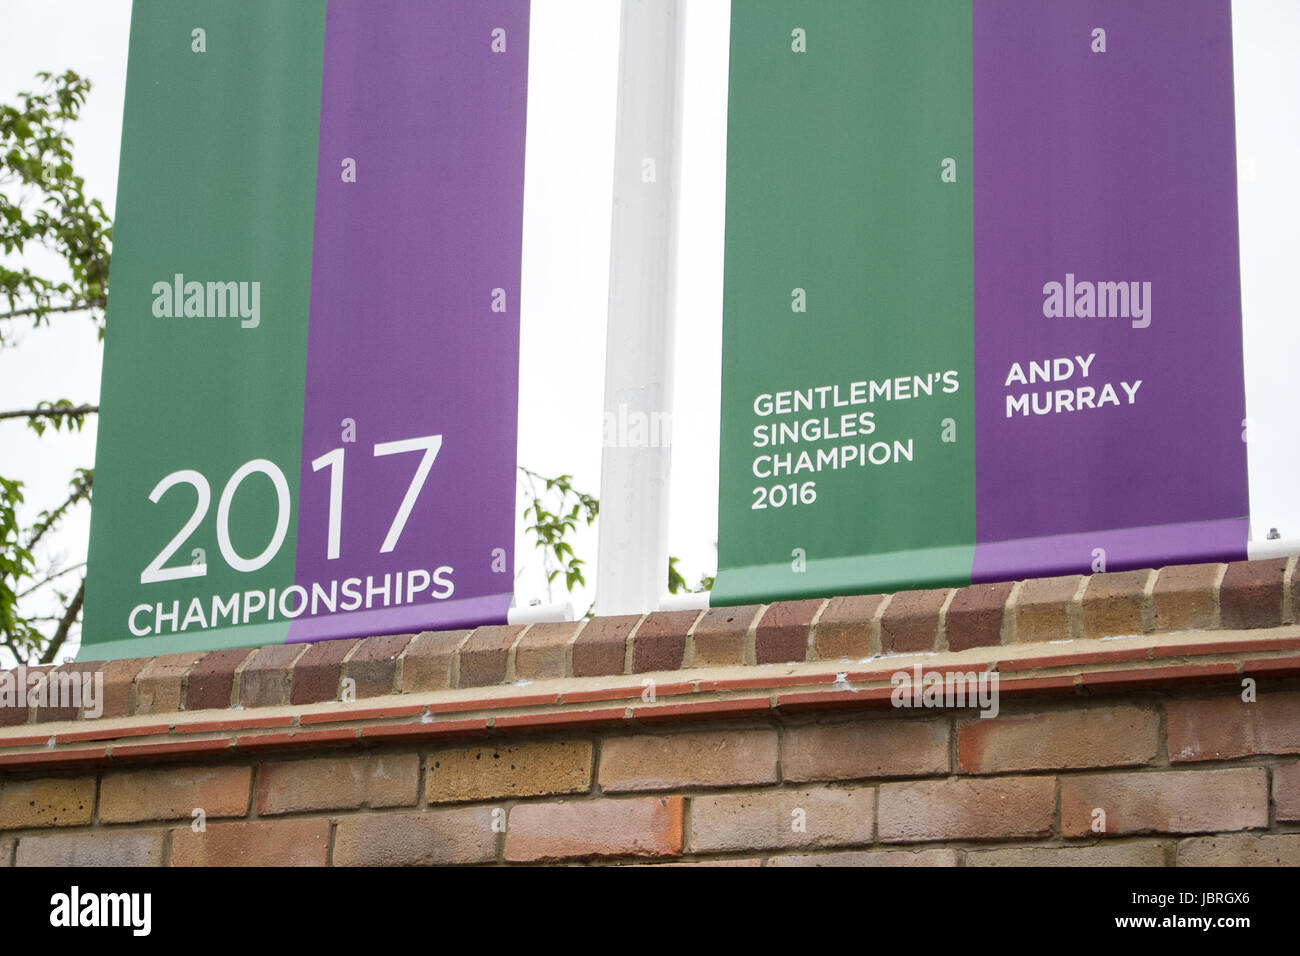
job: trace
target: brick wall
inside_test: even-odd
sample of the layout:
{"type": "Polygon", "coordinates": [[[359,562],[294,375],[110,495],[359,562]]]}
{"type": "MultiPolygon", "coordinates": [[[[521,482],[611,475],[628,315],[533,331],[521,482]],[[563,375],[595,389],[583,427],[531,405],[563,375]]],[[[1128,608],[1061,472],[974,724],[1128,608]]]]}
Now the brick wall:
{"type": "Polygon", "coordinates": [[[1293,559],[771,605],[548,625],[183,655],[81,667],[104,672],[109,705],[98,720],[35,703],[0,726],[0,865],[424,864],[667,863],[746,865],[1121,865],[1300,864],[1300,633],[1292,619],[1293,559]],[[990,720],[969,707],[898,707],[893,675],[917,665],[930,674],[998,675],[998,714],[990,720]]]}

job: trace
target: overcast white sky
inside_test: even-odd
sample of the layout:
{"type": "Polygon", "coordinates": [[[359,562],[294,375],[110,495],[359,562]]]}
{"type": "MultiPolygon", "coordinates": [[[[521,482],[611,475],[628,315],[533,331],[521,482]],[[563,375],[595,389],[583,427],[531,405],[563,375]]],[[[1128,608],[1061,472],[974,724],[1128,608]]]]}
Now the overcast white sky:
{"type": "MultiPolygon", "coordinates": [[[[619,8],[618,0],[533,0],[523,265],[519,464],[547,474],[571,473],[580,487],[598,495],[619,8]]],[[[1277,526],[1285,538],[1300,539],[1300,500],[1294,493],[1300,460],[1296,423],[1295,363],[1300,351],[1300,317],[1290,285],[1300,258],[1300,179],[1293,171],[1300,147],[1300,0],[1238,0],[1234,7],[1240,215],[1250,446],[1252,528],[1256,538],[1277,526]]],[[[716,569],[718,427],[729,0],[687,0],[687,57],[677,317],[670,550],[681,557],[688,582],[716,569]]],[[[114,207],[131,0],[0,0],[0,102],[32,86],[35,72],[75,69],[95,83],[81,122],[75,127],[76,169],[111,212],[114,207]]],[[[101,352],[88,322],[55,317],[52,328],[27,333],[21,347],[0,352],[0,409],[26,407],[42,397],[97,402],[101,352]]],[[[60,502],[73,467],[94,463],[94,420],[81,435],[36,437],[17,423],[0,424],[0,474],[24,480],[30,513],[60,502]]],[[[520,604],[546,594],[536,559],[521,532],[517,538],[520,604]]],[[[84,559],[90,515],[83,507],[53,544],[72,563],[84,559]]],[[[572,599],[579,614],[591,603],[597,540],[587,531],[575,544],[588,566],[588,587],[572,599]]]]}

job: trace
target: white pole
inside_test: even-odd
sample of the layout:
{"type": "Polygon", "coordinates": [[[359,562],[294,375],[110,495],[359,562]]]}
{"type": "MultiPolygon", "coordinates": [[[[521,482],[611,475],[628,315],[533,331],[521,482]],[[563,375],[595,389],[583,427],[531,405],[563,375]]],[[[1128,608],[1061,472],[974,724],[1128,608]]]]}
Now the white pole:
{"type": "Polygon", "coordinates": [[[1247,559],[1252,560],[1262,560],[1300,555],[1300,538],[1280,539],[1251,540],[1247,544],[1247,559]]]}
{"type": "Polygon", "coordinates": [[[664,593],[659,602],[659,610],[668,611],[699,610],[707,609],[710,605],[709,599],[710,595],[708,591],[700,591],[696,592],[681,592],[676,594],[664,593]]]}
{"type": "Polygon", "coordinates": [[[562,622],[574,620],[574,609],[570,602],[545,604],[539,603],[520,607],[511,607],[508,611],[508,617],[507,624],[512,625],[522,625],[547,622],[562,622]]]}
{"type": "Polygon", "coordinates": [[[667,530],[676,241],[676,222],[681,118],[680,101],[684,60],[683,4],[678,0],[622,0],[605,389],[605,420],[600,503],[596,614],[613,615],[655,610],[667,581],[667,530]]]}

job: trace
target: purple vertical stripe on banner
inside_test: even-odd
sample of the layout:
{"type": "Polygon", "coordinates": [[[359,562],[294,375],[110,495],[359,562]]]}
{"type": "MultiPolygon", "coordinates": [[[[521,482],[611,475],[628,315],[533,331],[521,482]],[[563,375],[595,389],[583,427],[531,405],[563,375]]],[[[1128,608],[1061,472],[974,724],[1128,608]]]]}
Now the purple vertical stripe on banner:
{"type": "Polygon", "coordinates": [[[1006,581],[1024,577],[1029,573],[1038,578],[1091,571],[1091,557],[1097,548],[1105,549],[1106,570],[1128,570],[1172,563],[1202,563],[1235,561],[1242,558],[1247,524],[1245,518],[1216,521],[1099,531],[988,543],[979,546],[973,583],[1006,581]],[[1088,561],[1081,561],[1079,555],[1088,556],[1088,561]]]}
{"type": "Polygon", "coordinates": [[[326,24],[296,582],[320,602],[292,624],[290,642],[504,620],[513,588],[513,561],[519,298],[529,6],[527,0],[329,0],[326,24]],[[419,450],[376,457],[375,444],[440,435],[442,443],[395,549],[380,552],[424,454],[419,450]],[[344,448],[339,558],[327,558],[332,467],[313,468],[312,460],[344,448]],[[453,595],[437,585],[439,567],[452,568],[453,595]],[[326,614],[331,583],[337,582],[338,613],[326,614]],[[345,583],[363,599],[349,615],[345,583]],[[355,442],[345,441],[345,421],[355,422],[355,442]],[[355,182],[347,181],[346,161],[355,162],[355,182]]]}
{"type": "MultiPolygon", "coordinates": [[[[1097,548],[1106,548],[1109,570],[1214,556],[1225,560],[1245,556],[1248,510],[1238,258],[1230,8],[1228,0],[1096,0],[1071,4],[1041,0],[975,0],[973,18],[973,68],[977,546],[972,577],[979,581],[1054,570],[1089,571],[1097,548]],[[1124,283],[1133,296],[1125,312],[1118,289],[1107,288],[1109,317],[1047,317],[1049,282],[1062,284],[1061,309],[1070,283],[1124,283]],[[1028,378],[1032,363],[1050,362],[1054,380],[1007,384],[1017,364],[1028,378]],[[1029,396],[1029,414],[1007,404],[1029,396]],[[1150,526],[1179,526],[1166,534],[1150,526]]],[[[1069,311],[1087,311],[1087,292],[1078,284],[1069,311]]]]}

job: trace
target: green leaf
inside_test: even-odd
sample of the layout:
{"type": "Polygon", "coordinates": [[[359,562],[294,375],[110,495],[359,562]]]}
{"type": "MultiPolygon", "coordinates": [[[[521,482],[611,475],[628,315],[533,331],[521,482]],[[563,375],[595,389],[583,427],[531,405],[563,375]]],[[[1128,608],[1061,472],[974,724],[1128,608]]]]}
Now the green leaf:
{"type": "MultiPolygon", "coordinates": [[[[38,89],[21,93],[0,107],[0,246],[8,257],[21,256],[23,262],[0,267],[0,312],[23,312],[35,329],[49,324],[50,309],[75,312],[82,306],[98,341],[103,337],[103,303],[107,296],[111,262],[112,224],[101,200],[86,196],[84,178],[78,175],[69,127],[78,120],[92,84],[74,71],[37,73],[38,89]]],[[[15,596],[32,586],[34,574],[48,577],[48,562],[37,547],[28,546],[62,519],[70,507],[90,497],[91,470],[78,469],[65,504],[40,514],[28,526],[19,518],[18,507],[23,501],[21,483],[0,477],[0,643],[27,661],[39,660],[52,635],[41,630],[50,613],[34,618],[15,596]]],[[[84,428],[85,414],[65,414],[76,405],[67,399],[41,399],[36,395],[22,405],[50,412],[27,420],[35,434],[84,428]]],[[[0,346],[11,345],[13,324],[0,319],[0,346]]],[[[44,594],[56,594],[65,604],[72,598],[53,584],[44,594]]]]}

